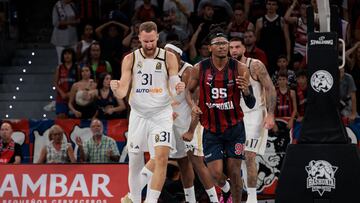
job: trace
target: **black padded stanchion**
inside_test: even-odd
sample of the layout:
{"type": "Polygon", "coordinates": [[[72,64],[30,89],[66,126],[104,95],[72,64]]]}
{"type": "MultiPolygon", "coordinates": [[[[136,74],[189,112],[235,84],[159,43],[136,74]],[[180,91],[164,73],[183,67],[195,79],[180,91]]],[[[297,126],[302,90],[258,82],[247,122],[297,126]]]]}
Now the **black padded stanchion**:
{"type": "MultiPolygon", "coordinates": [[[[338,108],[339,100],[339,79],[338,56],[338,34],[335,32],[314,32],[313,15],[310,15],[310,24],[308,36],[308,82],[307,107],[303,121],[299,139],[296,145],[292,144],[288,146],[282,167],[276,192],[276,203],[360,203],[360,196],[357,192],[360,185],[360,158],[358,148],[354,144],[349,144],[346,132],[341,120],[338,108]]],[[[336,13],[337,9],[332,8],[331,11],[336,13]]],[[[331,17],[335,17],[339,15],[332,13],[331,17]]]]}

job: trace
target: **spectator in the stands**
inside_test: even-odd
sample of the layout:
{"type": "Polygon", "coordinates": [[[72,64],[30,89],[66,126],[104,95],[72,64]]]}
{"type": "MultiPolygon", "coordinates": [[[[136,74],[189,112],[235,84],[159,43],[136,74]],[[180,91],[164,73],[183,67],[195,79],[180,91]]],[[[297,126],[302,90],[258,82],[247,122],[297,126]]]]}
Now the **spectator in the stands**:
{"type": "Polygon", "coordinates": [[[273,75],[271,76],[272,78],[272,80],[275,86],[277,86],[277,81],[279,73],[283,71],[287,73],[288,77],[288,86],[292,89],[294,89],[296,86],[296,76],[294,71],[288,68],[289,64],[289,63],[286,56],[284,55],[279,55],[277,59],[277,69],[273,75]]]}
{"type": "Polygon", "coordinates": [[[22,159],[22,151],[21,146],[12,139],[12,135],[13,131],[12,127],[10,123],[5,122],[1,124],[0,135],[0,164],[20,164],[22,159]]]}
{"type": "Polygon", "coordinates": [[[307,73],[304,69],[300,69],[297,73],[296,75],[297,79],[296,95],[297,107],[297,113],[298,111],[297,118],[297,122],[301,122],[303,119],[305,113],[307,101],[307,73]]]}
{"type": "Polygon", "coordinates": [[[198,29],[199,25],[201,28],[197,34],[195,46],[197,48],[199,48],[204,39],[205,39],[210,32],[210,26],[212,26],[216,22],[214,18],[213,19],[214,13],[214,7],[212,3],[211,2],[207,2],[203,4],[202,8],[200,8],[196,16],[195,13],[192,17],[191,22],[194,29],[198,29]]]}
{"type": "Polygon", "coordinates": [[[191,15],[194,11],[194,1],[192,0],[164,0],[163,7],[163,12],[165,13],[170,11],[174,11],[175,13],[176,18],[175,25],[179,26],[182,30],[186,32],[187,36],[191,33],[192,29],[189,22],[189,19],[191,15]]]}
{"type": "Polygon", "coordinates": [[[350,74],[346,73],[344,68],[340,68],[340,86],[339,90],[340,102],[340,110],[341,116],[342,116],[348,119],[350,123],[353,122],[358,115],[357,112],[357,107],[356,92],[357,90],[354,81],[353,77],[350,74]]]}
{"type": "Polygon", "coordinates": [[[110,21],[106,23],[105,23],[97,28],[96,29],[95,31],[97,36],[100,41],[101,49],[102,53],[102,57],[110,63],[113,71],[112,72],[114,78],[119,79],[120,77],[120,70],[121,58],[123,54],[123,48],[122,43],[123,39],[127,34],[130,28],[126,25],[115,21],[110,21]]]}
{"type": "Polygon", "coordinates": [[[115,97],[111,89],[110,88],[110,82],[112,78],[110,74],[108,73],[104,73],[100,74],[99,79],[97,85],[97,115],[96,117],[100,119],[107,119],[126,118],[127,113],[126,110],[127,107],[125,101],[122,99],[120,100],[115,97]]]}
{"type": "Polygon", "coordinates": [[[86,61],[87,59],[86,54],[87,56],[88,49],[93,42],[95,42],[94,37],[94,29],[92,25],[88,23],[89,24],[85,24],[82,35],[81,36],[81,41],[79,41],[77,45],[76,50],[77,61],[80,63],[86,61]]]}
{"type": "Polygon", "coordinates": [[[41,149],[40,155],[37,163],[70,163],[68,162],[74,163],[76,162],[76,158],[75,158],[73,149],[71,145],[71,144],[64,140],[64,136],[65,136],[63,129],[58,125],[54,125],[50,128],[49,133],[49,144],[48,144],[41,149]]]}
{"type": "Polygon", "coordinates": [[[110,63],[102,58],[101,55],[101,47],[99,43],[100,42],[94,42],[89,46],[88,51],[87,60],[83,65],[82,63],[81,67],[85,65],[91,68],[91,74],[92,78],[96,81],[99,75],[104,72],[112,73],[112,68],[110,63]]]}
{"type": "Polygon", "coordinates": [[[56,49],[58,57],[58,64],[62,63],[61,62],[61,54],[63,49],[71,47],[75,49],[77,41],[78,43],[76,26],[80,21],[76,15],[76,11],[74,3],[70,0],[60,0],[55,3],[52,12],[52,23],[54,27],[52,32],[51,43],[56,46],[56,49]]]}
{"type": "Polygon", "coordinates": [[[151,0],[143,0],[144,4],[135,9],[135,14],[134,12],[133,20],[138,20],[142,22],[148,21],[152,21],[156,23],[159,23],[161,18],[161,11],[158,6],[151,3],[151,0]]]}
{"type": "Polygon", "coordinates": [[[76,62],[75,51],[71,48],[67,48],[62,51],[61,57],[61,64],[56,68],[55,75],[55,79],[54,84],[57,92],[56,99],[56,106],[55,104],[57,118],[68,118],[69,114],[69,110],[68,105],[70,95],[70,91],[74,83],[79,80],[80,74],[79,68],[76,62]]]}
{"type": "Polygon", "coordinates": [[[228,26],[226,31],[230,37],[230,38],[234,37],[238,37],[239,38],[244,39],[244,35],[245,31],[250,30],[254,30],[255,28],[253,23],[252,23],[248,20],[243,7],[241,6],[237,6],[236,8],[235,6],[233,13],[233,17],[228,26]]]}
{"type": "Polygon", "coordinates": [[[79,148],[80,152],[80,162],[99,163],[114,163],[118,162],[120,158],[120,154],[118,148],[114,139],[103,134],[103,125],[101,121],[97,119],[93,119],[91,122],[90,127],[92,133],[92,137],[84,143],[82,141],[80,137],[76,137],[76,142],[79,148]]]}
{"type": "Polygon", "coordinates": [[[95,116],[96,110],[96,84],[92,78],[91,77],[91,71],[89,67],[84,65],[81,69],[81,80],[77,82],[72,86],[69,98],[69,101],[68,106],[75,118],[88,119],[92,118],[95,116]]]}
{"type": "Polygon", "coordinates": [[[307,14],[306,10],[308,5],[306,1],[302,1],[298,2],[298,0],[294,0],[293,2],[286,12],[284,18],[287,24],[294,25],[293,32],[291,32],[294,36],[294,41],[295,41],[293,49],[293,55],[294,56],[290,57],[296,61],[301,61],[305,55],[306,54],[307,34],[307,14]],[[299,17],[295,16],[292,16],[294,10],[298,5],[299,3],[299,11],[300,15],[299,17]]]}
{"type": "MultiPolygon", "coordinates": [[[[289,119],[288,120],[288,124],[287,126],[290,130],[293,126],[295,117],[297,113],[296,95],[294,90],[290,89],[288,85],[288,76],[286,71],[280,71],[278,75],[278,79],[277,81],[278,87],[276,88],[277,92],[277,98],[275,112],[275,117],[280,117],[289,119]]],[[[273,129],[271,129],[275,132],[279,131],[278,130],[278,128],[276,124],[275,124],[273,129]]]]}
{"type": "Polygon", "coordinates": [[[244,55],[247,57],[258,59],[267,67],[268,65],[268,61],[266,53],[261,49],[256,46],[256,39],[255,32],[252,30],[247,30],[244,34],[244,44],[246,48],[246,51],[244,55]]]}
{"type": "Polygon", "coordinates": [[[205,39],[204,38],[200,44],[199,48],[196,47],[196,42],[198,38],[198,36],[202,29],[203,25],[203,23],[201,23],[198,27],[197,29],[192,36],[190,41],[189,44],[189,58],[191,63],[194,64],[198,63],[200,61],[205,58],[209,57],[210,55],[209,46],[208,48],[209,43],[208,40],[205,39]]]}
{"type": "Polygon", "coordinates": [[[130,29],[130,33],[122,40],[122,44],[124,47],[124,49],[128,49],[129,48],[131,44],[131,40],[135,37],[138,37],[139,33],[139,27],[141,23],[140,21],[134,21],[131,26],[130,29]]]}
{"type": "Polygon", "coordinates": [[[170,10],[166,12],[165,12],[163,16],[163,20],[162,22],[163,26],[163,30],[159,32],[159,43],[163,45],[168,41],[168,37],[172,35],[176,35],[178,37],[175,40],[181,41],[182,43],[186,43],[188,38],[188,36],[186,32],[182,29],[182,27],[175,25],[176,21],[176,14],[174,10],[170,10]]]}
{"type": "Polygon", "coordinates": [[[270,75],[274,73],[276,69],[276,65],[277,57],[282,54],[286,55],[289,62],[291,58],[290,49],[291,51],[291,45],[289,35],[288,25],[284,21],[283,17],[277,14],[278,4],[278,0],[267,0],[266,7],[267,11],[265,15],[257,20],[256,25],[256,39],[257,37],[259,47],[265,51],[268,60],[268,64],[267,68],[270,75]]]}
{"type": "Polygon", "coordinates": [[[353,45],[353,47],[346,51],[346,52],[347,72],[352,76],[355,82],[356,89],[357,89],[356,93],[357,107],[357,111],[359,115],[360,113],[360,40],[353,45]]]}

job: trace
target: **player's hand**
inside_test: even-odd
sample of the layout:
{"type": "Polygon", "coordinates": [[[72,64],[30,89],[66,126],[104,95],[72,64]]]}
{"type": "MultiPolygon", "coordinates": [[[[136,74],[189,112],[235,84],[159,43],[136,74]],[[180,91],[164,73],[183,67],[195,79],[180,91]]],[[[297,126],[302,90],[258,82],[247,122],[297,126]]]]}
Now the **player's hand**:
{"type": "Polygon", "coordinates": [[[184,82],[180,82],[176,84],[175,88],[177,95],[178,95],[184,91],[185,89],[185,83],[184,82]]]}
{"type": "Polygon", "coordinates": [[[193,139],[193,135],[194,133],[188,131],[182,135],[182,139],[185,141],[189,142],[193,139]]]}
{"type": "Polygon", "coordinates": [[[239,75],[236,79],[236,85],[237,83],[239,90],[240,88],[242,92],[246,95],[250,94],[249,93],[249,89],[248,86],[249,86],[249,82],[246,76],[246,72],[245,71],[243,75],[239,75]]]}
{"type": "Polygon", "coordinates": [[[194,116],[195,117],[200,115],[201,113],[202,115],[202,112],[200,108],[201,107],[199,107],[196,105],[195,104],[192,108],[192,116],[194,116]]]}
{"type": "Polygon", "coordinates": [[[116,91],[119,87],[119,80],[111,80],[110,82],[110,86],[111,90],[115,93],[116,91]]]}
{"type": "Polygon", "coordinates": [[[264,119],[264,127],[267,129],[272,129],[274,127],[275,123],[274,116],[271,114],[267,114],[264,119]]]}

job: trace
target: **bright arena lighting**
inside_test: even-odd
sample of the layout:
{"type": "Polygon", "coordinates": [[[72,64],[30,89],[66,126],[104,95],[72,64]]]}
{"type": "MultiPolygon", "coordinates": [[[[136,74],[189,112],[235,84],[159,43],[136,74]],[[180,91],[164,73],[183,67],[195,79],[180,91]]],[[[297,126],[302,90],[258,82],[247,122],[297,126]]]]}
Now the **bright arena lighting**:
{"type": "Polygon", "coordinates": [[[20,88],[17,86],[16,89],[18,92],[20,88]]]}
{"type": "Polygon", "coordinates": [[[32,52],[31,55],[34,56],[35,54],[35,52],[32,52]]]}
{"type": "Polygon", "coordinates": [[[33,62],[30,60],[29,59],[28,64],[31,64],[33,62]]]}
{"type": "Polygon", "coordinates": [[[12,109],[14,107],[11,105],[9,105],[9,108],[12,109]]]}
{"type": "Polygon", "coordinates": [[[23,80],[23,78],[19,78],[19,81],[22,82],[23,80]]]}
{"type": "Polygon", "coordinates": [[[7,118],[10,116],[7,114],[4,116],[7,118]]]}
{"type": "Polygon", "coordinates": [[[16,98],[16,96],[11,97],[15,100],[16,98]]]}
{"type": "Polygon", "coordinates": [[[26,73],[26,69],[23,69],[23,73],[26,73]]]}
{"type": "Polygon", "coordinates": [[[51,88],[54,90],[56,90],[56,87],[54,86],[51,88]]]}
{"type": "Polygon", "coordinates": [[[52,99],[53,99],[53,96],[50,95],[49,98],[52,99]]]}
{"type": "Polygon", "coordinates": [[[45,114],[43,114],[43,117],[46,118],[48,116],[45,114]]]}

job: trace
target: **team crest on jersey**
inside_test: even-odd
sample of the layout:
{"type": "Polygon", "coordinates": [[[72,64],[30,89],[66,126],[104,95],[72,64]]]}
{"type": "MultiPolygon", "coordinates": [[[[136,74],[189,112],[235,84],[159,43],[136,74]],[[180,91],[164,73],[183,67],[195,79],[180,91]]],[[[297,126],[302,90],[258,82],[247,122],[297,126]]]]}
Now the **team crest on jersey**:
{"type": "Polygon", "coordinates": [[[137,68],[142,68],[142,62],[140,60],[137,64],[137,68]]]}
{"type": "Polygon", "coordinates": [[[157,62],[156,66],[156,70],[161,70],[161,63],[159,62],[157,62]]]}

